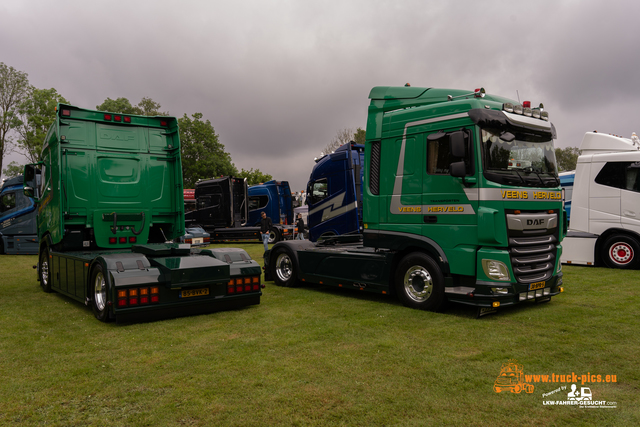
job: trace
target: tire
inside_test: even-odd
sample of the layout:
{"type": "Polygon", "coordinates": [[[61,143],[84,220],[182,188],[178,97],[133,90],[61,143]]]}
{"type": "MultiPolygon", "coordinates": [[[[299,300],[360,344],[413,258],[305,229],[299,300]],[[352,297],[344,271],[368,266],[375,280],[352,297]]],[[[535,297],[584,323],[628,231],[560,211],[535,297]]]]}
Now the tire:
{"type": "Polygon", "coordinates": [[[270,244],[274,244],[281,240],[279,231],[275,228],[271,228],[269,231],[269,238],[268,243],[270,244]]]}
{"type": "Polygon", "coordinates": [[[437,311],[443,308],[445,299],[444,294],[444,281],[442,273],[439,267],[433,259],[427,255],[422,253],[413,253],[404,257],[399,264],[395,276],[395,289],[398,296],[403,305],[412,308],[433,311],[437,311]]]}
{"type": "Polygon", "coordinates": [[[103,268],[101,264],[96,264],[92,271],[89,292],[92,304],[94,315],[97,319],[103,322],[109,322],[109,310],[108,297],[109,293],[108,284],[105,279],[103,268]]]}
{"type": "Polygon", "coordinates": [[[631,269],[639,268],[638,267],[640,260],[640,245],[637,240],[632,237],[624,235],[613,235],[606,240],[602,248],[601,253],[602,258],[605,265],[610,268],[631,269]]]}
{"type": "Polygon", "coordinates": [[[45,245],[40,255],[39,266],[38,270],[40,277],[40,285],[44,292],[48,293],[52,293],[52,283],[51,266],[48,247],[45,245]]]}
{"type": "Polygon", "coordinates": [[[295,258],[293,256],[290,249],[285,247],[279,247],[275,249],[271,258],[272,262],[270,264],[271,275],[276,285],[286,287],[293,287],[297,285],[297,277],[298,269],[295,258]]]}

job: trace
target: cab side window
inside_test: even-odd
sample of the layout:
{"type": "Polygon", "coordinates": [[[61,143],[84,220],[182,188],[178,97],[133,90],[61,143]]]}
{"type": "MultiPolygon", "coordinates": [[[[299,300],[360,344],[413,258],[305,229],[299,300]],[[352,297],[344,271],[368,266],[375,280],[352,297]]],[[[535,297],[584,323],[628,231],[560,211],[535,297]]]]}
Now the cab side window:
{"type": "Polygon", "coordinates": [[[637,192],[640,192],[640,162],[608,162],[600,171],[596,177],[595,182],[599,184],[619,189],[637,192]]]}
{"type": "Polygon", "coordinates": [[[0,214],[10,211],[16,208],[16,194],[14,193],[7,193],[1,196],[0,199],[0,214]]]}
{"type": "Polygon", "coordinates": [[[323,200],[328,197],[329,193],[328,188],[328,182],[326,178],[322,178],[314,182],[310,186],[309,193],[308,197],[310,197],[309,204],[315,204],[323,200]]]}
{"type": "Polygon", "coordinates": [[[264,195],[260,195],[262,196],[253,196],[249,198],[249,202],[248,206],[250,211],[251,211],[264,208],[268,203],[268,196],[264,195]]]}
{"type": "Polygon", "coordinates": [[[449,142],[447,138],[440,138],[436,140],[427,140],[427,173],[433,175],[448,175],[450,164],[456,160],[451,156],[449,142]]]}

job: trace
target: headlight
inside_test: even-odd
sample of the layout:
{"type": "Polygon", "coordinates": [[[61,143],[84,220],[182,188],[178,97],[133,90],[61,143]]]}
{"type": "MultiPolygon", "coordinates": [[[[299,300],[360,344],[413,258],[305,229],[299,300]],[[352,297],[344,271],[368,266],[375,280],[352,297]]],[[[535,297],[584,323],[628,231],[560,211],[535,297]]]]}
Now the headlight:
{"type": "Polygon", "coordinates": [[[507,267],[503,262],[495,260],[491,260],[483,259],[482,262],[483,269],[486,275],[490,278],[494,280],[501,281],[509,281],[510,279],[509,271],[507,267]]]}

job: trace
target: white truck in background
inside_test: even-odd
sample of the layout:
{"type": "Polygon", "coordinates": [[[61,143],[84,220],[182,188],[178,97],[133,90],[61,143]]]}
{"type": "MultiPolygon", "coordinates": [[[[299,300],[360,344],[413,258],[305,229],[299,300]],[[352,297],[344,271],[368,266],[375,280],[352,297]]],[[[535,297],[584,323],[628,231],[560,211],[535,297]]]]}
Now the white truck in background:
{"type": "Polygon", "coordinates": [[[629,138],[592,132],[587,132],[584,137],[580,149],[582,153],[577,162],[571,200],[571,215],[570,228],[563,242],[562,264],[601,265],[612,268],[632,269],[640,267],[640,140],[635,133],[629,138]]]}

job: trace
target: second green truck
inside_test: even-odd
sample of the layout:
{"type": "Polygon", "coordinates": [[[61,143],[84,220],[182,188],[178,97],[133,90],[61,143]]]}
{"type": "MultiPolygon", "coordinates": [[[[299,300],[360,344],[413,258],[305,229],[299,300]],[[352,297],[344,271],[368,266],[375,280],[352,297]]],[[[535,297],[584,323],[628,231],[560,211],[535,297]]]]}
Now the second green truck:
{"type": "MultiPolygon", "coordinates": [[[[478,307],[479,315],[525,301],[546,301],[563,291],[560,259],[561,245],[566,229],[554,149],[555,129],[542,105],[532,108],[529,102],[520,103],[504,98],[486,94],[484,90],[468,91],[404,86],[372,88],[366,133],[363,197],[363,236],[337,236],[315,243],[306,241],[278,242],[265,256],[267,277],[284,287],[306,282],[386,294],[396,294],[407,307],[438,311],[447,300],[478,307]]],[[[330,211],[339,207],[330,204],[325,208],[330,211]]]]}

